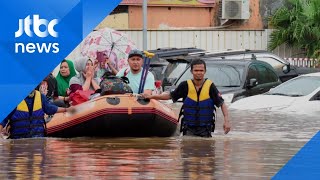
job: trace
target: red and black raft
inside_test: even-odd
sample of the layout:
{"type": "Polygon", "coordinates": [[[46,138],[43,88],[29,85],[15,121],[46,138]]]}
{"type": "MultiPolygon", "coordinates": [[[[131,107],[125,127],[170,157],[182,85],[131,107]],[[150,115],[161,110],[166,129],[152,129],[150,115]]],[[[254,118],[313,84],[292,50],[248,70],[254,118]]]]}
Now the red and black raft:
{"type": "Polygon", "coordinates": [[[178,118],[174,111],[165,105],[155,100],[145,100],[129,94],[125,94],[121,95],[110,95],[102,96],[90,101],[74,106],[74,112],[60,113],[55,114],[52,119],[47,125],[47,135],[50,137],[61,137],[66,138],[87,136],[88,137],[152,137],[150,136],[167,137],[172,136],[176,131],[178,123],[178,118]]]}

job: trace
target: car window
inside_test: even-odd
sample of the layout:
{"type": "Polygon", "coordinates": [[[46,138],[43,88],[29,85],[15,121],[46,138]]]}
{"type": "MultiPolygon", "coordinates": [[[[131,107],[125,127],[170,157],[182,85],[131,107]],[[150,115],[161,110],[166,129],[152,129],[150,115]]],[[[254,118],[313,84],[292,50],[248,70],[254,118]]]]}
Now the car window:
{"type": "Polygon", "coordinates": [[[154,67],[150,67],[149,71],[152,72],[155,78],[155,80],[161,80],[165,77],[163,72],[165,71],[166,67],[167,66],[152,66],[154,67]]]}
{"type": "Polygon", "coordinates": [[[267,62],[269,64],[274,68],[277,69],[281,69],[284,65],[283,63],[271,57],[258,57],[257,59],[261,61],[267,62]]]}
{"type": "Polygon", "coordinates": [[[221,58],[228,59],[246,59],[252,57],[250,55],[244,54],[238,54],[236,55],[229,55],[221,56],[221,58]]]}
{"type": "Polygon", "coordinates": [[[276,75],[273,71],[266,67],[262,65],[255,65],[258,72],[258,80],[259,84],[263,84],[267,83],[276,82],[278,81],[278,79],[276,75]]]}
{"type": "Polygon", "coordinates": [[[312,99],[312,100],[316,101],[320,101],[320,91],[318,92],[317,93],[312,99]]]}
{"type": "Polygon", "coordinates": [[[269,82],[275,82],[279,81],[278,76],[273,72],[275,71],[270,70],[272,69],[267,68],[267,78],[269,82]]]}
{"type": "Polygon", "coordinates": [[[168,78],[176,78],[180,76],[181,74],[186,68],[188,64],[186,63],[169,63],[164,73],[164,76],[168,78]]]}
{"type": "MultiPolygon", "coordinates": [[[[244,70],[244,66],[236,66],[217,64],[207,64],[207,70],[205,76],[205,78],[207,78],[214,82],[217,87],[240,87],[241,85],[241,81],[243,74],[244,70]]],[[[193,77],[189,67],[177,82],[177,86],[179,84],[183,81],[194,78],[193,77]]]]}
{"type": "Polygon", "coordinates": [[[320,77],[312,76],[300,76],[300,77],[284,82],[286,83],[281,84],[275,88],[271,90],[270,90],[268,94],[276,94],[290,96],[304,96],[309,94],[315,90],[320,87],[320,77]]]}
{"type": "Polygon", "coordinates": [[[247,81],[248,82],[250,82],[250,79],[254,79],[253,78],[257,80],[258,82],[258,72],[255,66],[250,66],[248,70],[247,81]]]}

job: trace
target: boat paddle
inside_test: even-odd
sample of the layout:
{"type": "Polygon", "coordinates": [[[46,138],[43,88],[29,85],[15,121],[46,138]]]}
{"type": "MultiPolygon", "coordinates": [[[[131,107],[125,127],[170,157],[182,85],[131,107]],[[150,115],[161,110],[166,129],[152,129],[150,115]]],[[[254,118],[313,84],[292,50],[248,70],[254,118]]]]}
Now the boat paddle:
{"type": "Polygon", "coordinates": [[[139,88],[138,93],[139,94],[143,93],[144,88],[146,79],[147,79],[148,71],[150,66],[150,62],[151,58],[156,54],[152,53],[149,52],[145,51],[144,51],[145,56],[144,58],[144,62],[141,76],[139,88]]]}

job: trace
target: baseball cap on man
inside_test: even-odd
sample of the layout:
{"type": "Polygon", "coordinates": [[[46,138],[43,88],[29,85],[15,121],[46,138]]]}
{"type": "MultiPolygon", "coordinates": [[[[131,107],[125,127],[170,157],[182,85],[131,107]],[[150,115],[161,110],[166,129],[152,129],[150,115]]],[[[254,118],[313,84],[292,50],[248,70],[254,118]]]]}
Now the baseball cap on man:
{"type": "Polygon", "coordinates": [[[130,58],[134,56],[138,56],[142,58],[143,58],[143,54],[142,51],[134,49],[135,50],[131,50],[129,54],[128,58],[130,58]]]}

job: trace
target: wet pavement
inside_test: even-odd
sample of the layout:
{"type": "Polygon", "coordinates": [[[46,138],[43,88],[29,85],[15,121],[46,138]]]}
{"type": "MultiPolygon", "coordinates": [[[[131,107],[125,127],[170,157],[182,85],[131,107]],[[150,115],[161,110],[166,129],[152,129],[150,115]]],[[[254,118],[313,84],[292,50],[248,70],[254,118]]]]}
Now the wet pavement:
{"type": "Polygon", "coordinates": [[[320,129],[320,121],[317,115],[299,116],[292,114],[280,114],[263,112],[230,111],[230,118],[232,125],[232,130],[228,135],[224,135],[222,128],[223,116],[219,112],[214,138],[180,137],[179,135],[168,138],[87,138],[61,139],[53,138],[37,139],[7,140],[0,140],[0,179],[45,179],[49,178],[60,179],[161,179],[269,179],[320,129]]]}

